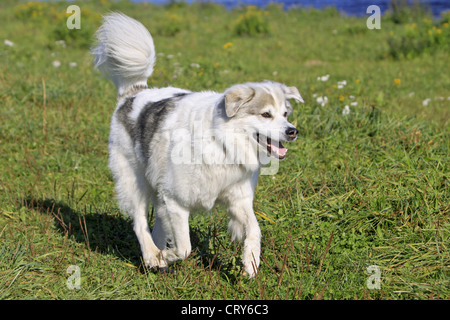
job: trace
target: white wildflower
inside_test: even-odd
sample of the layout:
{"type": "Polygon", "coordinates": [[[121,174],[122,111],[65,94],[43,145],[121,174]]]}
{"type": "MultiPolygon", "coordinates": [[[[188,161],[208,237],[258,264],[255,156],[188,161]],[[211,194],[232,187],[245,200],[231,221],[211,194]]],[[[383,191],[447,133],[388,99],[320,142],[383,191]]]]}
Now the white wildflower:
{"type": "Polygon", "coordinates": [[[77,63],[75,62],[70,62],[69,65],[71,67],[77,67],[77,63]]]}
{"type": "Polygon", "coordinates": [[[197,63],[192,63],[191,62],[190,67],[199,69],[200,67],[201,66],[197,63]]]}
{"type": "Polygon", "coordinates": [[[55,44],[61,46],[62,48],[66,48],[66,42],[63,40],[62,40],[55,41],[55,44]]]}
{"type": "Polygon", "coordinates": [[[422,101],[422,106],[426,107],[429,103],[431,100],[432,99],[428,98],[422,101]]]}
{"type": "Polygon", "coordinates": [[[348,97],[351,99],[355,99],[355,96],[351,95],[348,97]]]}
{"type": "Polygon", "coordinates": [[[327,75],[321,76],[318,77],[317,80],[320,81],[324,82],[329,80],[330,75],[328,73],[327,75]]]}
{"type": "Polygon", "coordinates": [[[172,54],[166,56],[167,59],[171,59],[174,58],[174,55],[172,54]]]}
{"type": "Polygon", "coordinates": [[[172,78],[174,79],[181,75],[184,69],[180,67],[176,67],[178,68],[175,68],[173,77],[172,78]]]}
{"type": "Polygon", "coordinates": [[[358,102],[354,101],[355,102],[351,102],[350,105],[351,106],[357,106],[358,104],[358,102]]]}
{"type": "Polygon", "coordinates": [[[57,68],[61,66],[61,62],[58,60],[54,60],[52,63],[53,67],[57,68]]]}
{"type": "Polygon", "coordinates": [[[346,105],[343,110],[342,113],[344,115],[348,115],[350,113],[350,109],[348,105],[346,105]]]}
{"type": "Polygon", "coordinates": [[[340,80],[337,84],[337,88],[340,89],[344,88],[345,85],[347,85],[347,81],[345,80],[341,81],[340,80]]]}
{"type": "Polygon", "coordinates": [[[11,41],[7,39],[5,39],[4,42],[4,44],[10,47],[13,47],[14,45],[15,44],[11,41]]]}
{"type": "Polygon", "coordinates": [[[318,103],[323,107],[327,104],[328,100],[329,99],[325,96],[321,97],[323,96],[321,96],[317,98],[316,101],[318,103]]]}

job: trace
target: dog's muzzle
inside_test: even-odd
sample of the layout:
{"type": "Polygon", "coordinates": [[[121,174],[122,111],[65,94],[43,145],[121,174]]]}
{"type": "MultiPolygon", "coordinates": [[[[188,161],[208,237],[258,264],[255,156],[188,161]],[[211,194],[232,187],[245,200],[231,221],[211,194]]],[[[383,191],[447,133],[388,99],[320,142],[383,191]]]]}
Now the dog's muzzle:
{"type": "Polygon", "coordinates": [[[288,141],[294,141],[296,139],[299,132],[296,127],[290,127],[285,131],[285,135],[287,136],[288,141]]]}
{"type": "Polygon", "coordinates": [[[268,155],[281,160],[285,158],[287,153],[287,148],[283,146],[282,142],[280,140],[286,141],[290,142],[296,140],[299,132],[295,127],[291,126],[286,129],[284,133],[284,138],[282,139],[266,136],[256,132],[255,138],[258,143],[262,147],[267,151],[268,155]]]}

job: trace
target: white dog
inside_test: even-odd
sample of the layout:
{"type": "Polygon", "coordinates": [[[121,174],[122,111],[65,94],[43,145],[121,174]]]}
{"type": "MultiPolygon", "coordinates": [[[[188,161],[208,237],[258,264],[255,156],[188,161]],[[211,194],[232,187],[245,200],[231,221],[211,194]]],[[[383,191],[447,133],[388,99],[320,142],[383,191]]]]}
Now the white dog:
{"type": "Polygon", "coordinates": [[[186,258],[191,252],[188,221],[190,212],[196,209],[211,210],[216,203],[225,204],[230,218],[228,226],[233,240],[243,241],[243,272],[252,277],[256,274],[260,261],[260,249],[261,233],[253,209],[253,201],[262,155],[278,159],[285,158],[287,150],[281,143],[297,139],[298,130],[286,119],[293,110],[287,99],[303,101],[297,89],[273,82],[236,84],[222,93],[209,91],[196,92],[170,87],[158,89],[147,89],[147,78],[152,74],[155,57],[154,45],[151,35],[141,23],[120,13],[113,13],[106,16],[103,24],[96,33],[99,42],[92,52],[95,56],[95,64],[118,88],[118,103],[112,118],[109,145],[109,166],[113,173],[120,209],[132,216],[135,232],[141,247],[144,263],[151,268],[167,269],[167,265],[177,260],[186,258]],[[151,234],[148,223],[148,209],[151,201],[155,212],[155,224],[151,234]]]}

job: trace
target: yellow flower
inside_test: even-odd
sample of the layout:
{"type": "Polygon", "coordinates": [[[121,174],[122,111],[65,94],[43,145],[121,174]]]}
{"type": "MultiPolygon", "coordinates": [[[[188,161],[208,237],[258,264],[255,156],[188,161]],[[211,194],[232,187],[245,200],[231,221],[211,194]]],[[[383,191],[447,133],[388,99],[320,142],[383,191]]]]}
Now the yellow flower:
{"type": "Polygon", "coordinates": [[[440,29],[438,29],[436,30],[437,34],[441,34],[442,32],[442,30],[440,29]]]}
{"type": "Polygon", "coordinates": [[[410,25],[406,24],[405,27],[406,30],[411,30],[415,29],[417,25],[414,23],[413,23],[410,25]]]}
{"type": "Polygon", "coordinates": [[[340,102],[344,101],[344,96],[342,95],[339,96],[339,101],[342,101],[340,102]]]}
{"type": "Polygon", "coordinates": [[[447,22],[442,25],[446,28],[449,26],[449,22],[448,24],[447,22]]]}
{"type": "Polygon", "coordinates": [[[395,78],[394,81],[395,85],[400,85],[401,84],[401,80],[399,78],[395,78]]]}
{"type": "Polygon", "coordinates": [[[357,78],[355,81],[356,84],[359,84],[360,82],[359,78],[358,80],[357,78]]]}
{"type": "Polygon", "coordinates": [[[224,47],[222,48],[227,49],[233,46],[233,43],[229,42],[228,42],[222,46],[224,47]]]}

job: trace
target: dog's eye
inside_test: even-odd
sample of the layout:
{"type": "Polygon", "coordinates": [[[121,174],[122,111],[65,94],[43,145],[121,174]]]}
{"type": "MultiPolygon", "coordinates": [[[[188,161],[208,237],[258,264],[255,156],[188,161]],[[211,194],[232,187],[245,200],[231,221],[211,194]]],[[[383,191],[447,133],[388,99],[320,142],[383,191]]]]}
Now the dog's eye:
{"type": "Polygon", "coordinates": [[[286,111],[284,114],[285,119],[286,118],[288,114],[287,113],[286,111]]]}
{"type": "Polygon", "coordinates": [[[261,116],[265,118],[270,118],[273,116],[268,112],[264,112],[266,113],[262,113],[261,116]]]}

